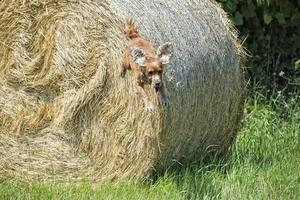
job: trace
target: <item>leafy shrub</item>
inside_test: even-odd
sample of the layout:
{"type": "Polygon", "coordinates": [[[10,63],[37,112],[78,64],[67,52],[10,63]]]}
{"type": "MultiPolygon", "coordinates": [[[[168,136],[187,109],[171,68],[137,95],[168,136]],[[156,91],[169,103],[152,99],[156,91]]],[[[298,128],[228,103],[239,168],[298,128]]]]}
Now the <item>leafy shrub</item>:
{"type": "Polygon", "coordinates": [[[242,37],[242,40],[245,40],[245,47],[248,49],[251,56],[247,63],[248,69],[248,74],[251,81],[260,81],[270,88],[286,86],[300,86],[300,66],[300,8],[300,0],[218,0],[220,6],[229,13],[230,17],[241,33],[242,37]]]}

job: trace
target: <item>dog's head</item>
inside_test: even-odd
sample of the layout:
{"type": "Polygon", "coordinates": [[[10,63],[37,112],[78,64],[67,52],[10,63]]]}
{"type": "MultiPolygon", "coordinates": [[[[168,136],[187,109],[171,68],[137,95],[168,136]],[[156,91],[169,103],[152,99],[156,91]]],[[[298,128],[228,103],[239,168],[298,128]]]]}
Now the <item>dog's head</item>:
{"type": "Polygon", "coordinates": [[[161,87],[163,83],[162,82],[163,66],[169,63],[169,62],[171,55],[171,43],[165,43],[159,47],[154,55],[145,55],[145,54],[142,49],[136,48],[132,48],[131,50],[131,54],[135,63],[139,65],[142,71],[149,81],[154,89],[158,92],[159,92],[161,87]]]}

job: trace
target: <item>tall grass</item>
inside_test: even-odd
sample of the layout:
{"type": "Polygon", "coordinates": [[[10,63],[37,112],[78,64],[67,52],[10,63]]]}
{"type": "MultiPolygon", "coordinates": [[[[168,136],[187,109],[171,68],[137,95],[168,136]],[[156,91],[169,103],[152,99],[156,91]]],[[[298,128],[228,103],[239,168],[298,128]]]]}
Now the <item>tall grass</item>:
{"type": "Polygon", "coordinates": [[[249,99],[246,105],[244,122],[239,136],[236,142],[232,147],[226,160],[215,162],[194,164],[177,173],[173,172],[168,172],[153,182],[149,181],[143,182],[134,181],[115,184],[92,185],[88,183],[55,183],[47,181],[42,182],[32,182],[21,180],[3,180],[0,184],[0,199],[256,199],[300,199],[300,147],[299,143],[300,123],[300,98],[298,92],[287,99],[278,92],[270,98],[263,97],[262,92],[255,92],[253,98],[249,99]]]}
{"type": "Polygon", "coordinates": [[[300,123],[300,99],[298,93],[287,99],[279,93],[267,99],[260,92],[255,94],[253,99],[248,100],[246,107],[246,115],[241,132],[230,152],[229,157],[224,163],[220,163],[211,169],[200,168],[195,170],[183,177],[183,188],[187,188],[189,196],[199,199],[300,199],[300,147],[299,143],[300,123]]]}

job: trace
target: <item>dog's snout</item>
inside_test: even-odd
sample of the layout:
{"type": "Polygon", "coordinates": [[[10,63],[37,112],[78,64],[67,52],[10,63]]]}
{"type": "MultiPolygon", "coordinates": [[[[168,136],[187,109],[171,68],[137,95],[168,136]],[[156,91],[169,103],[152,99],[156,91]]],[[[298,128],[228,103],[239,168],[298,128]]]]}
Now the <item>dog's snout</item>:
{"type": "Polygon", "coordinates": [[[155,83],[154,87],[155,86],[157,88],[161,86],[161,83],[155,83]]]}

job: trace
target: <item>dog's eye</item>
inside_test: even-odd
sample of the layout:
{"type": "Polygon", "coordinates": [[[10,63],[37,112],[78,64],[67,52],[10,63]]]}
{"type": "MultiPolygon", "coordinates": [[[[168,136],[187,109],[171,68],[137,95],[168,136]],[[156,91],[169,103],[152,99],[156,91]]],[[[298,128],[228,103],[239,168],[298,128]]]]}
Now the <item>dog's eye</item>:
{"type": "Polygon", "coordinates": [[[158,73],[161,74],[162,74],[162,70],[159,70],[158,73]]]}

